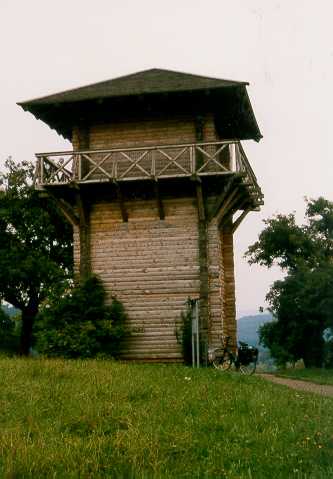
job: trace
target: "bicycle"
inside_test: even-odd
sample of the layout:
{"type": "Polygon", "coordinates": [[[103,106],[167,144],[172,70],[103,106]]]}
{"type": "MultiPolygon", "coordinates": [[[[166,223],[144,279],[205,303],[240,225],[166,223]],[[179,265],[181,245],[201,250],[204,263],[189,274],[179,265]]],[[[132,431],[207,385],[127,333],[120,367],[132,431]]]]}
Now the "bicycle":
{"type": "Polygon", "coordinates": [[[230,337],[226,337],[224,342],[222,339],[222,347],[210,351],[210,361],[215,368],[220,370],[227,371],[233,367],[236,371],[239,371],[243,374],[251,375],[255,372],[258,359],[258,349],[247,344],[247,343],[239,341],[239,349],[238,347],[235,354],[229,346],[230,337]]]}

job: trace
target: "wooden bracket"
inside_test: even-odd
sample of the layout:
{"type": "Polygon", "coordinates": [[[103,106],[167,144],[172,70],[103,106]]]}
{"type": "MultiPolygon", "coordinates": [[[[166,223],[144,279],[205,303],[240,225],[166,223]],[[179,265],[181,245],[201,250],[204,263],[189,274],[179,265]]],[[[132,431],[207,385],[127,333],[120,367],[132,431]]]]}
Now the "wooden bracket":
{"type": "Polygon", "coordinates": [[[221,206],[218,212],[215,216],[217,218],[217,222],[219,223],[231,208],[234,203],[235,199],[239,198],[239,192],[238,188],[235,188],[229,195],[225,200],[221,206]]]}
{"type": "Polygon", "coordinates": [[[79,226],[80,222],[80,220],[73,207],[63,199],[57,199],[57,202],[59,207],[67,220],[68,221],[73,225],[71,226],[79,226]]]}
{"type": "Polygon", "coordinates": [[[240,215],[233,223],[231,227],[232,234],[233,233],[234,233],[243,220],[251,210],[252,209],[248,208],[244,210],[240,215]]]}
{"type": "Polygon", "coordinates": [[[226,184],[217,199],[215,203],[210,209],[209,213],[208,214],[208,219],[209,221],[218,214],[224,202],[228,195],[231,191],[232,186],[234,185],[237,177],[236,176],[232,176],[226,184]]]}
{"type": "Polygon", "coordinates": [[[157,180],[155,180],[154,183],[154,190],[157,203],[157,206],[159,214],[159,218],[162,220],[166,219],[165,218],[165,212],[163,203],[160,191],[159,184],[157,180]]]}
{"type": "Polygon", "coordinates": [[[46,193],[53,198],[66,219],[72,226],[79,226],[80,222],[80,220],[72,205],[63,199],[58,197],[51,192],[49,188],[46,193]]]}
{"type": "Polygon", "coordinates": [[[120,186],[118,182],[114,181],[114,182],[116,189],[117,198],[119,203],[120,208],[123,221],[124,222],[128,222],[128,213],[125,204],[123,194],[121,190],[120,186]]]}
{"type": "Polygon", "coordinates": [[[223,215],[219,215],[218,222],[220,228],[225,224],[228,219],[232,220],[232,216],[237,210],[243,206],[246,199],[244,199],[244,193],[242,192],[237,191],[237,194],[232,194],[232,197],[230,201],[228,201],[228,205],[226,207],[223,211],[223,215]]]}

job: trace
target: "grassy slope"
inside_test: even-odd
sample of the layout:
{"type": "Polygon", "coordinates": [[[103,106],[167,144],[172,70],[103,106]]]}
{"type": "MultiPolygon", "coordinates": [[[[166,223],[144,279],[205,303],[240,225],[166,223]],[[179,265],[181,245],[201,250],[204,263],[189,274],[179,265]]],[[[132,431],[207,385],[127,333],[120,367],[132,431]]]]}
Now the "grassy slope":
{"type": "Polygon", "coordinates": [[[288,377],[293,379],[297,379],[309,381],[314,382],[320,384],[324,384],[333,385],[333,369],[288,369],[286,370],[278,371],[278,375],[284,377],[288,377]]]}
{"type": "Polygon", "coordinates": [[[127,365],[100,361],[55,361],[0,359],[0,477],[7,478],[100,478],[148,478],[152,477],[193,478],[320,478],[333,477],[333,400],[300,393],[265,382],[259,378],[225,373],[210,369],[193,370],[180,366],[127,365]]]}

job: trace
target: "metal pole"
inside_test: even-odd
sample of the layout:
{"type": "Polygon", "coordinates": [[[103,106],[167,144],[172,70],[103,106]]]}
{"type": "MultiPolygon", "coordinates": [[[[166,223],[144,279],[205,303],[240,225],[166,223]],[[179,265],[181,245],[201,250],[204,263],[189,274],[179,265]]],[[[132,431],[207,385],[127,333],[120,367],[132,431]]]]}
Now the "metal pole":
{"type": "Polygon", "coordinates": [[[199,328],[199,300],[196,300],[195,307],[195,311],[196,327],[197,331],[196,336],[196,342],[197,362],[197,368],[201,367],[200,366],[200,355],[199,328]]]}
{"type": "Polygon", "coordinates": [[[192,304],[191,319],[192,319],[191,324],[191,331],[192,349],[192,367],[195,367],[195,348],[194,331],[194,309],[192,304]]]}

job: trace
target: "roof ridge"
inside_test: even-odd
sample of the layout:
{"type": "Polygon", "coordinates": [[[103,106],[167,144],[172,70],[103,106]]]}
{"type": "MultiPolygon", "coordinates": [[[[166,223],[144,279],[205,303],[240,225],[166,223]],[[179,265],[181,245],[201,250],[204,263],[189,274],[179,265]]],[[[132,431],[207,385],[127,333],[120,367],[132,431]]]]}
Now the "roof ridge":
{"type": "MultiPolygon", "coordinates": [[[[88,88],[93,86],[102,85],[103,83],[107,83],[111,81],[133,76],[139,73],[142,73],[147,70],[144,70],[136,72],[126,75],[122,75],[118,77],[113,78],[92,83],[87,84],[82,86],[59,91],[55,93],[50,94],[39,97],[32,98],[32,99],[21,102],[17,102],[17,105],[22,105],[26,103],[29,103],[33,101],[42,100],[53,96],[60,95],[71,92],[75,92],[79,90],[84,88],[88,88]]],[[[150,71],[155,69],[150,69],[146,71],[150,71]]]]}
{"type": "MultiPolygon", "coordinates": [[[[209,76],[198,75],[198,74],[180,71],[167,69],[166,69],[153,68],[146,71],[154,71],[152,70],[158,71],[169,72],[173,73],[186,75],[198,78],[211,80],[222,81],[226,82],[237,83],[241,85],[249,85],[249,82],[245,81],[241,81],[235,80],[230,79],[220,78],[209,76]]],[[[140,73],[142,72],[137,72],[140,73]]]]}
{"type": "MultiPolygon", "coordinates": [[[[82,90],[87,89],[93,87],[98,87],[113,82],[124,79],[129,79],[138,75],[151,72],[170,73],[177,75],[182,75],[197,78],[203,80],[222,81],[227,83],[243,85],[247,85],[250,83],[234,80],[217,78],[184,72],[173,70],[157,68],[149,68],[151,69],[142,70],[132,73],[92,83],[78,87],[72,88],[54,93],[45,95],[21,102],[16,102],[19,106],[48,99],[62,95],[66,95],[70,93],[76,93],[82,90]]],[[[213,86],[210,88],[214,88],[213,86]]]]}

